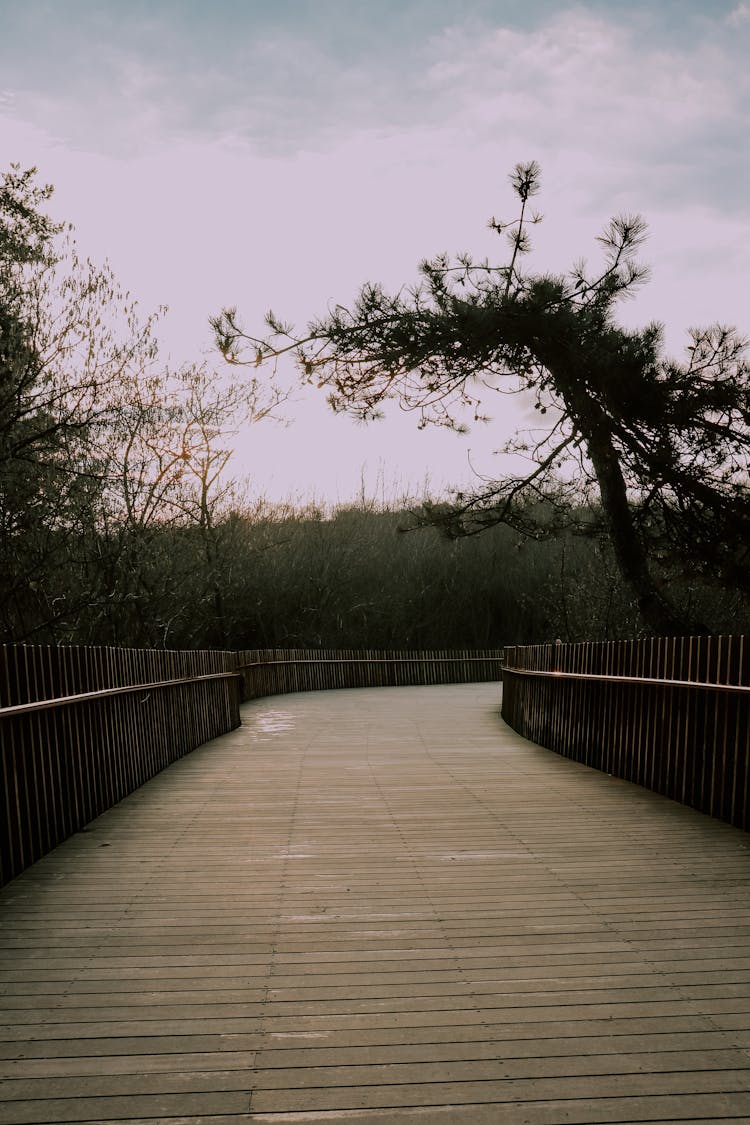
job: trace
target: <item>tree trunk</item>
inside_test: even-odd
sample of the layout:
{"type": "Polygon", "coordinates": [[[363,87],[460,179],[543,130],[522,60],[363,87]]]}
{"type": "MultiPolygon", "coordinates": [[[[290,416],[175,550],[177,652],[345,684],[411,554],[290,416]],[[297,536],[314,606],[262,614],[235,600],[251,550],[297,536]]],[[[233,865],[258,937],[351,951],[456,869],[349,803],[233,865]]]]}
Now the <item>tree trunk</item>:
{"type": "MultiPolygon", "coordinates": [[[[597,479],[606,522],[621,576],[635,596],[639,611],[645,623],[658,635],[675,636],[696,632],[706,632],[705,627],[692,625],[678,614],[658,590],[649,568],[646,552],[635,525],[617,452],[613,444],[610,429],[604,417],[599,417],[581,428],[597,479]]],[[[583,417],[591,416],[592,404],[587,402],[583,417]]],[[[577,411],[580,420],[582,413],[577,411]]]]}

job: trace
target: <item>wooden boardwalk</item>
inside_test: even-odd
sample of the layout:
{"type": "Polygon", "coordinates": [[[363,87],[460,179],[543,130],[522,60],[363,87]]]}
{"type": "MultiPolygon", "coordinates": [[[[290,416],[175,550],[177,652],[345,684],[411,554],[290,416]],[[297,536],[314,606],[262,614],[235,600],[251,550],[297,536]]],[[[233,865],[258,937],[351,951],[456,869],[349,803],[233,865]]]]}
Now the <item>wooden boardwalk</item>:
{"type": "Polygon", "coordinates": [[[275,698],[246,706],[243,726],[175,764],[0,892],[2,996],[0,1123],[74,1122],[206,1125],[265,1122],[475,1125],[750,1121],[750,836],[531,745],[503,726],[493,685],[337,691],[275,698]]]}

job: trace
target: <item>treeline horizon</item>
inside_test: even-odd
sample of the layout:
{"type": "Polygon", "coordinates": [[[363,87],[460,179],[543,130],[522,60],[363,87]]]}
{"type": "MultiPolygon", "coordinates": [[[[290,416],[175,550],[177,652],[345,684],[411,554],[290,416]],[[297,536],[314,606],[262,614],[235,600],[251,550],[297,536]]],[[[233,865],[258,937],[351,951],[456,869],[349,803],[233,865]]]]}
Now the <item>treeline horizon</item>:
{"type": "MultiPolygon", "coordinates": [[[[470,301],[452,292],[452,269],[441,259],[426,268],[426,306],[400,308],[403,325],[384,353],[381,336],[393,330],[393,311],[379,287],[366,289],[358,317],[313,325],[309,339],[325,345],[313,364],[304,341],[271,345],[242,334],[231,309],[215,320],[220,371],[203,361],[174,371],[159,356],[155,333],[159,313],[145,318],[108,269],[81,259],[68,229],[45,214],[52,187],[38,185],[35,170],[14,166],[0,178],[0,642],[174,648],[480,648],[555,640],[603,640],[662,632],[746,632],[750,624],[747,469],[750,435],[744,410],[750,376],[742,341],[719,330],[695,336],[693,367],[683,369],[656,358],[657,332],[631,337],[610,324],[609,305],[635,278],[624,231],[605,278],[550,299],[550,279],[526,278],[503,266],[489,290],[469,262],[461,267],[476,289],[470,301]],[[563,370],[531,365],[541,415],[552,415],[551,431],[529,450],[518,433],[511,442],[531,460],[528,476],[479,483],[479,491],[417,502],[368,498],[328,510],[312,503],[293,506],[254,498],[233,475],[232,455],[240,430],[276,415],[291,393],[276,377],[276,360],[293,346],[304,383],[316,368],[351,395],[340,407],[372,417],[391,392],[391,359],[407,380],[403,401],[459,428],[459,408],[479,408],[465,389],[476,368],[462,345],[478,345],[471,333],[513,297],[509,319],[541,317],[551,342],[563,346],[563,370]],[[354,376],[364,355],[382,385],[372,399],[368,374],[354,376]],[[578,414],[552,391],[555,377],[579,402],[578,414]],[[583,390],[570,355],[588,363],[589,383],[583,390]],[[403,361],[403,353],[425,344],[429,360],[403,361]]],[[[527,362],[500,338],[498,357],[527,362]]],[[[274,340],[287,329],[271,319],[274,340]]],[[[516,251],[524,230],[514,226],[516,251]]]]}
{"type": "MultiPolygon", "coordinates": [[[[207,529],[187,522],[154,523],[122,537],[122,528],[76,540],[76,551],[67,535],[61,535],[57,563],[43,588],[25,590],[25,602],[2,603],[3,642],[90,644],[170,648],[480,648],[549,641],[612,640],[645,634],[635,603],[621,581],[607,540],[600,536],[558,531],[545,536],[541,512],[539,539],[500,525],[474,537],[449,539],[435,527],[418,527],[413,509],[381,504],[363,497],[358,501],[327,510],[314,504],[295,508],[262,502],[228,511],[207,529]]],[[[750,631],[750,605],[741,597],[665,569],[663,576],[679,599],[723,633],[750,631]]]]}

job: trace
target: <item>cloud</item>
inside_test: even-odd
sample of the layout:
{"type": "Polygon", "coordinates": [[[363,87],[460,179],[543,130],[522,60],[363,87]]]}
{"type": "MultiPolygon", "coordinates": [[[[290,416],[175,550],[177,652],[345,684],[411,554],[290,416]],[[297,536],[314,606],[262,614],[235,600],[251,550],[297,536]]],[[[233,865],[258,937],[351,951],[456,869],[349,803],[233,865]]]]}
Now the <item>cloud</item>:
{"type": "MultiPolygon", "coordinates": [[[[293,316],[313,312],[366,278],[382,278],[391,285],[411,278],[418,259],[440,249],[471,248],[496,255],[500,247],[482,227],[489,215],[513,207],[504,176],[518,159],[538,158],[543,166],[546,222],[537,235],[541,265],[562,269],[582,253],[606,219],[619,211],[642,211],[657,225],[663,216],[733,214],[747,223],[748,154],[738,142],[746,119],[749,79],[728,45],[701,37],[678,47],[648,36],[642,22],[604,18],[582,8],[559,12],[531,27],[446,23],[406,44],[413,71],[396,75],[403,58],[357,56],[361,66],[336,66],[320,33],[304,46],[293,29],[268,26],[253,44],[227,45],[226,74],[217,72],[216,29],[207,34],[211,66],[181,33],[171,57],[160,22],[150,24],[137,4],[140,21],[129,24],[131,39],[152,44],[142,56],[110,36],[91,65],[110,67],[114,80],[88,99],[110,141],[96,146],[76,112],[41,89],[36,95],[33,133],[15,96],[12,115],[3,117],[8,154],[27,130],[34,161],[46,151],[60,171],[42,171],[58,183],[59,206],[109,252],[117,251],[136,285],[138,263],[153,245],[160,249],[145,276],[148,301],[178,303],[169,291],[154,292],[156,280],[170,290],[199,255],[202,265],[197,293],[211,277],[218,299],[204,298],[203,318],[223,301],[242,301],[235,261],[259,267],[244,287],[254,308],[285,295],[293,316]],[[79,127],[90,151],[75,158],[68,133],[79,127]],[[178,56],[191,58],[184,84],[171,81],[178,56]],[[240,57],[258,63],[245,79],[236,71],[240,57]],[[162,63],[152,43],[164,44],[162,63]],[[330,116],[332,97],[342,108],[330,116]]],[[[82,95],[73,74],[65,95],[77,104],[82,95]]],[[[692,229],[691,242],[703,242],[705,231],[692,229]]],[[[340,41],[353,38],[351,26],[340,33],[340,41]]]]}
{"type": "Polygon", "coordinates": [[[641,190],[646,197],[677,200],[703,197],[709,180],[720,186],[723,205],[745,207],[749,163],[747,150],[739,142],[745,131],[750,90],[743,63],[714,42],[704,40],[678,49],[662,42],[648,43],[633,27],[581,11],[564,13],[532,33],[500,28],[477,44],[459,28],[449,29],[435,45],[436,56],[428,75],[447,120],[477,136],[527,140],[525,150],[551,155],[554,162],[580,172],[581,184],[589,183],[592,200],[641,190]]]}
{"type": "MultiPolygon", "coordinates": [[[[71,146],[128,158],[186,142],[214,143],[218,138],[261,154],[285,156],[304,150],[331,151],[345,135],[419,129],[467,131],[515,144],[519,135],[546,149],[612,153],[613,164],[644,159],[672,186],[690,184],[680,154],[710,143],[713,159],[736,144],[749,101],[742,54],[730,35],[721,40],[716,29],[695,26],[701,6],[682,0],[668,37],[649,4],[612,2],[601,17],[601,6],[567,8],[541,0],[521,6],[496,0],[469,0],[457,19],[455,5],[443,0],[378,5],[327,0],[270,5],[223,0],[211,5],[191,3],[92,5],[72,0],[64,10],[30,0],[12,4],[5,50],[0,46],[5,88],[13,94],[9,112],[62,138],[71,146]]],[[[749,7],[741,3],[730,18],[749,7]]],[[[673,12],[670,1],[659,12],[673,12]]]]}
{"type": "Polygon", "coordinates": [[[739,4],[727,15],[727,23],[733,27],[738,27],[750,21],[750,4],[744,2],[739,4]]]}
{"type": "Polygon", "coordinates": [[[192,2],[151,5],[142,0],[93,6],[80,0],[70,0],[64,11],[40,0],[9,1],[5,35],[0,47],[4,84],[15,93],[16,111],[27,121],[60,133],[74,146],[131,157],[164,143],[231,137],[265,152],[291,152],[302,145],[317,147],[347,127],[362,128],[400,123],[417,68],[422,43],[432,28],[430,14],[441,19],[453,6],[445,0],[403,5],[383,2],[375,19],[370,5],[352,2],[281,3],[273,5],[222,0],[210,5],[192,2]]]}
{"type": "MultiPolygon", "coordinates": [[[[622,314],[631,324],[659,318],[668,323],[668,346],[677,351],[687,325],[718,319],[743,322],[750,246],[747,187],[749,168],[744,138],[749,86],[740,38],[722,18],[704,21],[702,4],[658,5],[676,16],[679,40],[653,24],[648,4],[577,6],[527,4],[525,24],[507,17],[518,4],[468,4],[459,22],[452,3],[401,4],[397,22],[385,2],[374,22],[371,5],[281,4],[285,17],[243,23],[243,12],[264,12],[262,3],[119,5],[109,25],[80,15],[95,9],[70,0],[66,32],[51,4],[49,29],[62,35],[56,47],[40,33],[33,53],[17,51],[2,76],[9,100],[0,106],[0,148],[9,158],[39,164],[41,178],[56,183],[55,213],[76,223],[84,252],[110,258],[118,276],[150,309],[164,301],[172,307],[163,336],[175,359],[192,357],[211,343],[205,318],[224,304],[238,304],[250,327],[259,328],[267,306],[298,323],[353,295],[361,281],[381,280],[392,289],[415,278],[417,261],[440,250],[465,249],[497,259],[504,248],[485,226],[488,216],[511,217],[515,209],[506,174],[517,160],[536,158],[542,163],[544,223],[535,235],[535,268],[562,270],[588,250],[596,257],[595,236],[611,214],[642,211],[654,231],[646,252],[655,280],[622,314]],[[307,14],[296,25],[288,18],[293,9],[307,14]],[[354,14],[340,22],[332,16],[341,9],[354,14]]],[[[465,477],[467,445],[453,435],[413,434],[413,423],[362,431],[308,403],[288,432],[254,430],[249,446],[283,483],[283,464],[293,473],[306,446],[316,472],[356,480],[361,460],[387,458],[413,481],[431,457],[439,480],[465,477]]],[[[482,469],[501,440],[496,431],[476,429],[469,442],[482,469]]]]}

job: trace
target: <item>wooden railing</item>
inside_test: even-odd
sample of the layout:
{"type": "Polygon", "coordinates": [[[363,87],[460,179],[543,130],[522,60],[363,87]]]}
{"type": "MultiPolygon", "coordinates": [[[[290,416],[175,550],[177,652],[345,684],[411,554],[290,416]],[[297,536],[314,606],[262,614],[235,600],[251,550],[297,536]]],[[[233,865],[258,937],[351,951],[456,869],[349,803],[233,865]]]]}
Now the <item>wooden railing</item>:
{"type": "Polygon", "coordinates": [[[255,650],[243,652],[167,651],[10,645],[0,649],[0,886],[167,766],[204,742],[239,726],[239,699],[318,689],[499,679],[502,649],[479,653],[466,651],[414,652],[346,650],[255,650]]]}
{"type": "MultiPolygon", "coordinates": [[[[164,768],[202,743],[239,725],[239,699],[319,689],[490,681],[499,681],[503,650],[442,650],[427,652],[384,650],[252,650],[241,652],[181,652],[34,646],[0,647],[0,884],[5,882],[164,768]]],[[[524,736],[576,760],[647,787],[746,829],[750,826],[750,641],[740,637],[663,639],[505,649],[503,718],[524,736]]]]}
{"type": "Polygon", "coordinates": [[[239,725],[240,684],[231,652],[175,652],[97,648],[10,645],[0,647],[0,884],[6,882],[167,766],[206,741],[239,725]]]}
{"type": "Polygon", "coordinates": [[[400,650],[326,649],[246,650],[237,654],[237,663],[244,680],[244,697],[248,699],[282,693],[315,690],[386,686],[409,686],[450,683],[500,681],[503,650],[443,650],[421,651],[400,650]]]}
{"type": "Polygon", "coordinates": [[[520,734],[567,757],[638,784],[742,828],[750,830],[750,639],[742,637],[702,637],[694,638],[658,638],[600,643],[560,644],[507,648],[503,677],[502,717],[520,734]]]}

